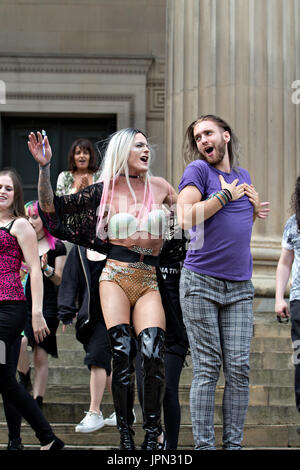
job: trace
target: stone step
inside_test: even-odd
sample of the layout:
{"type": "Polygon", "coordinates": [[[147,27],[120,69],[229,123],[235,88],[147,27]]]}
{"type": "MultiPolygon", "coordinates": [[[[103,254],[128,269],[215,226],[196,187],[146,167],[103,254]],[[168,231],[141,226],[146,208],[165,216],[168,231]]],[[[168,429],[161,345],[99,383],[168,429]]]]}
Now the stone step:
{"type": "MultiPolygon", "coordinates": [[[[296,426],[291,424],[277,425],[246,425],[244,431],[244,437],[243,444],[246,451],[249,448],[300,448],[300,438],[296,431],[296,426]]],[[[105,427],[98,431],[86,434],[75,433],[73,425],[69,424],[53,424],[54,432],[66,443],[66,450],[80,448],[84,447],[85,450],[91,450],[94,448],[100,448],[110,450],[118,448],[119,442],[119,433],[115,427],[105,427]]],[[[178,449],[187,450],[193,450],[193,438],[191,426],[182,425],[180,429],[178,449]]],[[[38,442],[33,432],[29,426],[24,423],[21,434],[23,443],[27,446],[37,446],[32,448],[38,449],[38,442]]],[[[138,448],[143,440],[144,436],[144,432],[140,425],[134,425],[135,433],[135,442],[138,448]]],[[[216,445],[221,447],[222,437],[222,425],[215,425],[216,445]]],[[[0,442],[7,443],[7,429],[5,423],[0,423],[0,442]]]]}
{"type": "MultiPolygon", "coordinates": [[[[253,328],[253,338],[252,343],[255,338],[273,338],[280,341],[286,339],[284,340],[288,340],[291,347],[291,336],[290,331],[291,327],[290,323],[278,323],[273,316],[272,319],[261,321],[263,320],[255,320],[253,328]]],[[[75,329],[74,325],[68,327],[67,332],[63,333],[61,331],[61,324],[57,332],[58,349],[68,349],[83,350],[82,344],[76,339],[75,334],[75,329]]]]}
{"type": "MultiPolygon", "coordinates": [[[[246,424],[298,424],[299,417],[294,404],[290,405],[249,405],[246,420],[246,424]]],[[[84,412],[88,410],[87,402],[66,403],[54,402],[46,402],[43,407],[43,412],[50,423],[70,423],[77,424],[84,418],[84,412]]],[[[190,407],[188,403],[181,403],[181,424],[191,425],[190,407]]],[[[215,424],[222,424],[222,404],[216,404],[215,409],[215,424]]],[[[113,405],[109,403],[103,403],[101,407],[104,417],[108,417],[113,410],[113,405]]],[[[134,407],[137,423],[142,423],[142,412],[140,406],[136,400],[134,407]]],[[[4,422],[5,418],[2,405],[0,405],[0,420],[4,422]]]]}
{"type": "MultiPolygon", "coordinates": [[[[85,352],[82,348],[82,350],[59,349],[61,350],[58,350],[58,358],[54,358],[50,356],[48,357],[49,363],[49,365],[54,367],[57,366],[70,366],[68,365],[77,366],[84,366],[84,362],[85,352]]],[[[31,362],[32,364],[32,360],[31,358],[31,362]]]]}
{"type": "Polygon", "coordinates": [[[275,322],[263,323],[254,322],[253,331],[253,335],[256,337],[282,337],[291,338],[291,327],[290,323],[280,323],[276,320],[273,321],[275,322]]]}
{"type": "Polygon", "coordinates": [[[288,352],[292,353],[292,343],[290,337],[261,337],[253,337],[251,343],[251,352],[258,352],[262,353],[267,352],[288,352]]]}
{"type": "Polygon", "coordinates": [[[260,352],[252,352],[250,356],[250,367],[254,369],[276,369],[274,370],[283,369],[289,369],[294,370],[294,362],[293,364],[294,357],[291,351],[287,352],[281,351],[282,352],[274,351],[266,351],[262,353],[260,352]]]}
{"type": "Polygon", "coordinates": [[[77,339],[76,340],[75,333],[67,333],[61,334],[63,333],[57,333],[57,342],[58,352],[62,349],[74,350],[78,350],[83,351],[83,346],[77,339]]]}
{"type": "MultiPolygon", "coordinates": [[[[287,386],[278,386],[254,385],[250,384],[250,405],[281,405],[283,404],[292,405],[295,403],[293,383],[287,386]]],[[[89,386],[85,385],[49,385],[47,388],[45,398],[45,402],[74,403],[79,402],[88,405],[90,400],[89,386]]],[[[179,399],[180,403],[189,404],[190,385],[180,385],[179,390],[179,399]]],[[[217,385],[216,390],[216,403],[221,405],[224,390],[224,386],[220,385],[217,385]]],[[[108,404],[112,404],[112,396],[106,390],[103,396],[102,403],[108,404]]],[[[137,393],[136,395],[136,402],[138,402],[137,393]]]]}
{"type": "MultiPolygon", "coordinates": [[[[84,385],[78,386],[48,386],[44,400],[45,405],[51,414],[51,419],[55,419],[56,422],[60,421],[64,422],[67,418],[65,417],[76,415],[75,421],[79,420],[85,411],[89,409],[90,400],[89,387],[84,385]],[[64,418],[60,417],[62,411],[64,418]],[[59,403],[59,407],[55,404],[59,403]]],[[[277,407],[288,406],[295,407],[295,399],[293,386],[264,386],[258,385],[256,386],[250,385],[250,393],[249,406],[273,406],[277,407]]],[[[106,390],[103,396],[101,408],[106,418],[113,410],[112,396],[106,390]]],[[[189,406],[189,402],[190,386],[180,386],[179,391],[179,399],[181,406],[185,405],[189,406]]],[[[223,400],[224,386],[219,385],[216,389],[216,396],[215,401],[217,405],[221,405],[223,400]]],[[[4,416],[2,406],[2,401],[0,398],[0,416],[4,416]]],[[[138,396],[136,392],[135,403],[139,404],[138,396]]]]}
{"type": "MultiPolygon", "coordinates": [[[[294,366],[292,361],[293,357],[291,348],[287,351],[283,350],[279,351],[271,351],[267,350],[262,352],[258,351],[251,351],[250,362],[251,368],[258,369],[282,369],[284,368],[293,369],[294,366]]],[[[84,366],[84,362],[85,352],[80,350],[75,350],[61,349],[59,352],[59,358],[54,358],[49,355],[49,367],[66,366],[84,366]]],[[[188,356],[188,368],[191,368],[191,358],[188,356]]],[[[29,351],[30,360],[32,365],[32,353],[29,351]]]]}
{"type": "MultiPolygon", "coordinates": [[[[89,384],[90,374],[86,366],[49,366],[49,374],[48,385],[76,385],[89,384]]],[[[293,383],[294,377],[294,371],[292,367],[291,368],[277,369],[256,369],[252,368],[250,372],[250,383],[253,385],[273,385],[284,386],[293,383]]],[[[192,367],[185,367],[182,371],[180,381],[180,385],[187,385],[191,384],[192,378],[192,367]]],[[[224,379],[221,371],[219,384],[224,385],[224,379]]]]}

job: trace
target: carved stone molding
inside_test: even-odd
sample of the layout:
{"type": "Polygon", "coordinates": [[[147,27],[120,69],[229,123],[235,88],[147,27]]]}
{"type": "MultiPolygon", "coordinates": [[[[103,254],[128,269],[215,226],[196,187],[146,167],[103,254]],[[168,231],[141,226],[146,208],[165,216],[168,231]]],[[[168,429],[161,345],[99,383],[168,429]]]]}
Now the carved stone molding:
{"type": "Polygon", "coordinates": [[[51,94],[50,93],[46,94],[40,93],[8,92],[6,95],[7,99],[16,100],[56,100],[63,101],[61,100],[86,101],[125,101],[129,102],[133,108],[134,102],[134,95],[122,95],[114,94],[116,95],[94,94],[61,94],[57,93],[51,94]]]}
{"type": "Polygon", "coordinates": [[[99,74],[139,74],[146,75],[153,61],[152,57],[136,57],[132,58],[128,57],[84,57],[72,56],[48,57],[32,56],[28,57],[22,56],[2,56],[0,58],[0,72],[11,73],[9,72],[26,73],[71,73],[82,74],[80,73],[90,74],[94,73],[99,74]]]}
{"type": "MultiPolygon", "coordinates": [[[[116,94],[112,95],[98,94],[84,94],[48,93],[46,94],[40,93],[8,92],[6,95],[6,102],[9,107],[12,101],[22,101],[23,103],[27,101],[43,102],[52,101],[63,102],[61,101],[76,102],[84,102],[107,103],[122,102],[126,103],[129,107],[128,120],[129,118],[128,126],[134,126],[135,118],[135,95],[120,95],[116,94]]],[[[82,113],[82,106],[81,108],[80,107],[82,113]]]]}
{"type": "Polygon", "coordinates": [[[147,84],[147,120],[164,120],[165,100],[165,84],[164,80],[150,80],[147,84]]]}

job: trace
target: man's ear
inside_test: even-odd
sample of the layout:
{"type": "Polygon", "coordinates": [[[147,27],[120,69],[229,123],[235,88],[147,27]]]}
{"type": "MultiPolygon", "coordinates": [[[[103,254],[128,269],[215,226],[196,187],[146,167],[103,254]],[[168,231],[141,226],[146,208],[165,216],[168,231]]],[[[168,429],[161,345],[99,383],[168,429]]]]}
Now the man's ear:
{"type": "Polygon", "coordinates": [[[224,131],[223,136],[224,139],[226,143],[230,143],[229,142],[231,138],[229,131],[224,131]]]}

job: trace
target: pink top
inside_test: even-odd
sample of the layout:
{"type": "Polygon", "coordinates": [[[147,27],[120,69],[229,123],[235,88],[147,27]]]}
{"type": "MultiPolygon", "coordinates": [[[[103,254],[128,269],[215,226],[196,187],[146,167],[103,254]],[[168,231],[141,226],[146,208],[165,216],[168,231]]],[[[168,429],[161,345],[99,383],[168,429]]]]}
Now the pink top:
{"type": "Polygon", "coordinates": [[[20,277],[20,271],[23,254],[16,238],[10,234],[10,230],[14,222],[14,221],[7,227],[0,227],[0,301],[11,300],[17,301],[18,300],[26,300],[20,277]]]}

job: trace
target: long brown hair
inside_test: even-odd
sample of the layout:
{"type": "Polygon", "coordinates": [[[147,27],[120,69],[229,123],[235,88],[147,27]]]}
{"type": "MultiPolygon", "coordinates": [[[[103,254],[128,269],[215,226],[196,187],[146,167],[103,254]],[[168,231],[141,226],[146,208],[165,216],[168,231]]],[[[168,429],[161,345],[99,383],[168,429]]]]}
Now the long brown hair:
{"type": "Polygon", "coordinates": [[[75,172],[77,168],[75,162],[75,160],[74,156],[76,147],[80,147],[78,148],[86,150],[89,152],[90,157],[88,165],[88,170],[92,172],[96,172],[97,171],[99,166],[97,162],[97,159],[95,151],[92,143],[88,139],[80,138],[73,142],[69,150],[68,157],[68,170],[72,172],[75,172]]]}
{"type": "Polygon", "coordinates": [[[14,193],[14,198],[11,210],[12,210],[13,215],[16,217],[26,217],[24,206],[24,201],[23,190],[20,176],[18,174],[14,168],[4,168],[4,169],[0,171],[0,176],[8,175],[11,179],[13,183],[14,193]]]}
{"type": "Polygon", "coordinates": [[[238,139],[231,128],[228,123],[221,118],[211,114],[206,115],[201,116],[190,124],[186,131],[183,146],[183,152],[184,160],[186,164],[198,159],[204,159],[198,150],[194,136],[194,129],[197,123],[204,121],[212,121],[218,125],[223,131],[228,131],[230,135],[230,140],[227,145],[229,157],[230,164],[231,168],[237,167],[239,164],[240,148],[240,144],[238,139]]]}
{"type": "Polygon", "coordinates": [[[291,201],[291,207],[294,213],[295,213],[298,230],[300,230],[300,176],[298,176],[296,180],[294,193],[292,194],[291,201]]]}

